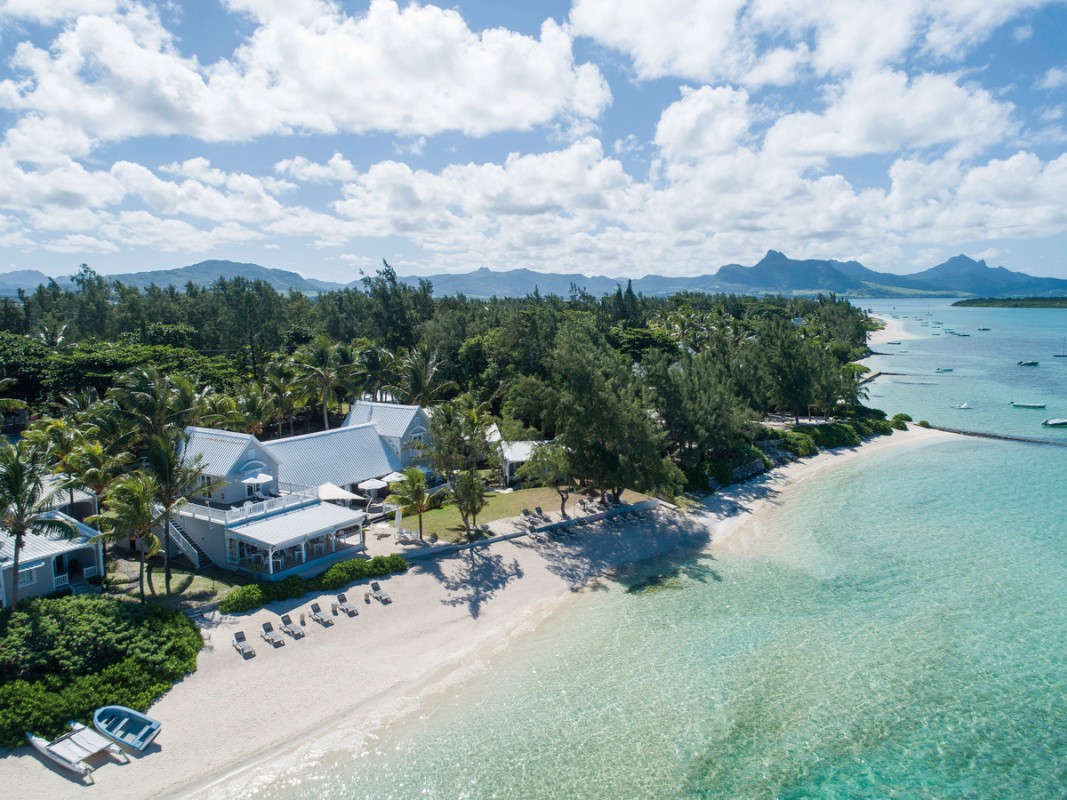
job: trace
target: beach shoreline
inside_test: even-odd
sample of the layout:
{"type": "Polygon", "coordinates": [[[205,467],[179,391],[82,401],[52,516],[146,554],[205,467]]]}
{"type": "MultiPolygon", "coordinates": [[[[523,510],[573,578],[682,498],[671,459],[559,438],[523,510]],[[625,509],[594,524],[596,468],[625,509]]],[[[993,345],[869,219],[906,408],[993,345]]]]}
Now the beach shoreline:
{"type": "MultiPolygon", "coordinates": [[[[164,723],[158,744],[126,765],[101,761],[93,786],[81,785],[49,766],[25,748],[0,760],[0,778],[19,798],[108,796],[109,800],[148,797],[245,797],[276,772],[273,761],[305,765],[322,753],[347,748],[356,753],[376,732],[435,702],[454,687],[490,668],[492,657],[587,595],[572,588],[590,584],[630,565],[666,558],[683,559],[704,550],[759,557],[767,545],[760,523],[770,509],[787,500],[789,489],[861,457],[892,447],[929,444],[953,435],[914,428],[852,449],[829,452],[781,467],[762,477],[712,496],[700,509],[685,515],[658,510],[654,522],[581,530],[571,537],[540,544],[523,537],[415,563],[409,572],[382,582],[395,601],[386,607],[364,596],[365,586],[357,585],[347,593],[360,609],[358,618],[336,617],[329,629],[305,619],[306,637],[274,650],[258,636],[261,623],[291,612],[296,619],[316,598],[281,604],[248,614],[205,620],[205,647],[198,659],[198,671],[178,684],[149,711],[164,723]],[[245,662],[230,646],[233,633],[240,628],[255,645],[258,654],[245,662]],[[273,767],[262,774],[256,767],[270,761],[273,767]]],[[[332,595],[317,598],[329,616],[332,595]]]]}

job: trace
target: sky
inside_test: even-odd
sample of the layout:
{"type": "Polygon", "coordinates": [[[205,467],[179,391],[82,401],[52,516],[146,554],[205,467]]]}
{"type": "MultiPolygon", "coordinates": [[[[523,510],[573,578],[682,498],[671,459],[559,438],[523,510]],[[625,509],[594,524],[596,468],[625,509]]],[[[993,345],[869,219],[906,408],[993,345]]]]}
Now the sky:
{"type": "Polygon", "coordinates": [[[216,257],[294,270],[309,277],[348,282],[389,262],[402,275],[466,272],[482,267],[625,277],[710,274],[725,263],[754,264],[771,248],[794,258],[856,259],[872,268],[906,275],[961,253],[1031,274],[1067,278],[1067,2],[1018,0],[459,0],[454,3],[302,0],[0,0],[0,273],[23,268],[67,276],[85,262],[102,275],[181,266],[216,257]]]}

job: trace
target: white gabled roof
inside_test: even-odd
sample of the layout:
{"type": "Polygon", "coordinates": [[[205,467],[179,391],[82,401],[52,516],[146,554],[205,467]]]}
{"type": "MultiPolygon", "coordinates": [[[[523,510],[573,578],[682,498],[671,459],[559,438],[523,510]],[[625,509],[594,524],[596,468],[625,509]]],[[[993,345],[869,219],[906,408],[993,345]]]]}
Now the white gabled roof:
{"type": "Polygon", "coordinates": [[[286,513],[272,515],[244,524],[231,526],[227,529],[248,541],[276,548],[297,544],[315,536],[343,528],[358,525],[365,515],[362,511],[356,511],[326,502],[322,502],[315,505],[303,507],[286,513]]]}
{"type": "Polygon", "coordinates": [[[328,482],[344,487],[371,478],[377,478],[401,469],[398,457],[383,443],[374,424],[364,424],[265,442],[262,446],[279,462],[279,481],[312,487],[328,482]]]}
{"type": "Polygon", "coordinates": [[[200,455],[202,471],[207,475],[227,476],[240,464],[248,460],[247,452],[250,447],[260,444],[256,437],[250,434],[232,432],[219,429],[195,427],[190,426],[186,430],[189,436],[184,453],[186,459],[190,462],[200,455]]]}
{"type": "Polygon", "coordinates": [[[548,443],[544,440],[525,440],[527,441],[501,442],[502,457],[506,462],[515,463],[524,463],[529,460],[534,450],[539,446],[548,443]]]}
{"type": "MultiPolygon", "coordinates": [[[[420,415],[421,407],[417,405],[408,405],[360,400],[353,404],[343,426],[352,426],[374,422],[380,435],[391,438],[403,438],[416,418],[420,415]]],[[[425,420],[420,420],[421,424],[425,427],[425,420]]]]}
{"type": "MultiPolygon", "coordinates": [[[[89,540],[80,524],[72,539],[57,531],[50,531],[38,533],[27,533],[23,538],[23,546],[20,556],[20,571],[28,568],[39,560],[48,558],[83,547],[89,540]]],[[[6,530],[0,529],[0,569],[9,567],[13,564],[14,550],[14,538],[9,535],[6,530]]],[[[70,520],[65,514],[61,516],[70,520]]]]}

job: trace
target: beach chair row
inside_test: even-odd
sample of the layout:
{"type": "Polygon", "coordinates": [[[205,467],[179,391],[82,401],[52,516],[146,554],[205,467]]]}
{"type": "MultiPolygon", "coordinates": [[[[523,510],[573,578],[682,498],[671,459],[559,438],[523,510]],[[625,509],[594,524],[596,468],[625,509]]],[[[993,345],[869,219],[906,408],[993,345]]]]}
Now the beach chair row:
{"type": "MultiPolygon", "coordinates": [[[[277,630],[271,621],[262,623],[260,637],[274,647],[285,646],[285,634],[294,639],[304,638],[305,632],[302,626],[294,623],[290,614],[282,614],[277,630]]],[[[232,643],[236,651],[244,657],[255,656],[255,649],[243,630],[235,631],[232,643]]],[[[349,601],[345,593],[340,593],[332,606],[333,616],[337,615],[339,611],[350,617],[358,616],[359,612],[358,607],[349,601]]],[[[326,628],[335,624],[333,618],[324,613],[319,603],[311,603],[308,615],[313,620],[326,628]]],[[[378,582],[371,582],[368,596],[376,599],[384,605],[392,602],[391,596],[383,590],[378,582]]]]}

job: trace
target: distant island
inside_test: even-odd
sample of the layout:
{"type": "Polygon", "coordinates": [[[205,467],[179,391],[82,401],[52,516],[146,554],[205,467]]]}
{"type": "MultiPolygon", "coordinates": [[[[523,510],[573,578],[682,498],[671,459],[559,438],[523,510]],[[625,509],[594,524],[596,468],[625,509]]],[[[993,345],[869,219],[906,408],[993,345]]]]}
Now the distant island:
{"type": "Polygon", "coordinates": [[[971,298],[955,302],[952,306],[961,307],[1024,308],[1067,308],[1067,297],[1023,297],[1019,298],[971,298]]]}

